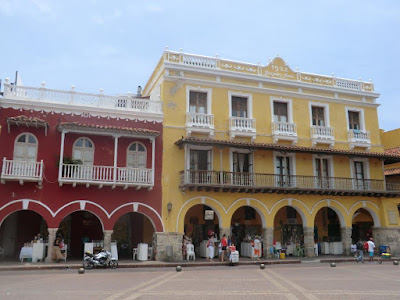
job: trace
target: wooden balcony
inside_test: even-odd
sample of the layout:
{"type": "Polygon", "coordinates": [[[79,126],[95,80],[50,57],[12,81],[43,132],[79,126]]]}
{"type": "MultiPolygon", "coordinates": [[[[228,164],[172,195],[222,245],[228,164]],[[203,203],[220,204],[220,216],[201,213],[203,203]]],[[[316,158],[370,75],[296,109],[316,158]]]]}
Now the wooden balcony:
{"type": "Polygon", "coordinates": [[[358,180],[351,178],[328,177],[322,178],[314,176],[285,176],[273,174],[245,173],[218,171],[188,170],[180,172],[181,178],[180,185],[181,190],[213,191],[217,192],[262,193],[306,194],[335,195],[341,196],[396,197],[400,196],[400,183],[386,185],[384,180],[358,180]]]}
{"type": "Polygon", "coordinates": [[[154,173],[152,169],[131,168],[121,167],[114,168],[113,166],[93,166],[73,164],[62,164],[61,169],[62,167],[61,175],[59,178],[59,183],[61,187],[64,184],[72,184],[74,187],[78,184],[84,184],[87,188],[91,185],[95,185],[101,188],[104,186],[110,186],[114,188],[117,186],[121,186],[125,189],[129,187],[136,187],[136,189],[145,188],[151,190],[154,185],[152,173],[154,173]]]}
{"type": "Polygon", "coordinates": [[[40,186],[42,183],[43,170],[44,164],[43,166],[43,161],[37,162],[18,161],[14,160],[8,160],[4,157],[3,162],[1,176],[1,183],[5,183],[7,181],[18,181],[21,185],[25,182],[37,182],[40,186]]]}

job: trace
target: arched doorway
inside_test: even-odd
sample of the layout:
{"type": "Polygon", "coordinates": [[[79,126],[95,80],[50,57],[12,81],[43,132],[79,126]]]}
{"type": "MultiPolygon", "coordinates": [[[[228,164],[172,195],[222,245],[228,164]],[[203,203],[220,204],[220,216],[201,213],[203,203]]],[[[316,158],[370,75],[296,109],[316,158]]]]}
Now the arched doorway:
{"type": "Polygon", "coordinates": [[[155,229],[149,218],[144,215],[140,213],[133,212],[129,212],[120,217],[115,224],[113,229],[113,233],[111,239],[117,242],[118,254],[119,258],[125,258],[132,259],[132,249],[137,247],[138,243],[147,243],[151,248],[152,244],[153,236],[155,229]]]}
{"type": "Polygon", "coordinates": [[[279,248],[286,249],[286,254],[296,256],[305,256],[304,243],[303,224],[301,215],[297,211],[296,209],[290,206],[285,206],[279,209],[274,219],[274,241],[275,247],[278,251],[279,248]]]}
{"type": "Polygon", "coordinates": [[[314,222],[314,240],[319,244],[318,254],[332,254],[336,255],[343,254],[342,236],[341,231],[341,226],[339,218],[336,212],[332,209],[328,207],[323,207],[317,212],[314,222]]]}
{"type": "Polygon", "coordinates": [[[62,235],[64,242],[68,247],[68,257],[76,258],[80,259],[83,257],[84,247],[84,242],[91,241],[101,241],[104,237],[102,225],[98,217],[90,212],[86,211],[77,211],[70,214],[63,219],[60,223],[58,233],[62,235]]]}
{"type": "Polygon", "coordinates": [[[262,222],[260,214],[252,207],[248,206],[242,206],[236,210],[232,216],[231,223],[231,228],[232,240],[235,244],[241,255],[251,257],[251,252],[249,249],[249,243],[257,237],[257,235],[259,240],[262,234],[262,222]]]}
{"type": "Polygon", "coordinates": [[[5,258],[13,260],[18,260],[20,251],[24,244],[34,241],[38,236],[39,233],[41,238],[46,241],[48,236],[47,224],[43,217],[34,211],[24,210],[15,212],[6,217],[2,223],[0,229],[0,244],[4,250],[4,254],[5,258]]]}
{"type": "Polygon", "coordinates": [[[360,208],[354,213],[352,221],[352,242],[355,243],[360,239],[363,241],[366,241],[373,237],[372,227],[374,226],[374,222],[372,216],[366,209],[360,208]]]}
{"type": "MultiPolygon", "coordinates": [[[[201,204],[197,204],[190,208],[187,212],[185,216],[184,223],[184,233],[194,245],[196,255],[199,256],[206,257],[205,247],[208,237],[213,234],[219,237],[219,220],[217,215],[212,208],[206,205],[201,204]],[[204,248],[203,251],[199,249],[204,248]]],[[[183,248],[183,255],[185,252],[183,248]]]]}

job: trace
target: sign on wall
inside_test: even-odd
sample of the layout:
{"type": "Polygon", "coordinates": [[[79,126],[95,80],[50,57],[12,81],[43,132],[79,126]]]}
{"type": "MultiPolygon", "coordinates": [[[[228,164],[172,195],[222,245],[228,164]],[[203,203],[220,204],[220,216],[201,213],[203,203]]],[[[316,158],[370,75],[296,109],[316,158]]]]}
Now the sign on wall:
{"type": "Polygon", "coordinates": [[[214,220],[214,211],[212,210],[205,210],[205,214],[204,219],[207,220],[214,220]]]}

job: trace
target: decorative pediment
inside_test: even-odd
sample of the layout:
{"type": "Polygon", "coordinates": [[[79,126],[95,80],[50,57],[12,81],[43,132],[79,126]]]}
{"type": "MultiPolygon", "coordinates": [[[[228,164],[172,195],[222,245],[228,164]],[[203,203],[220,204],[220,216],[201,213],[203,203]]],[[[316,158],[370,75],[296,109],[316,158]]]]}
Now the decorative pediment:
{"type": "Polygon", "coordinates": [[[292,70],[281,57],[275,57],[267,66],[263,68],[263,74],[268,77],[281,79],[290,80],[297,80],[297,73],[292,70]]]}

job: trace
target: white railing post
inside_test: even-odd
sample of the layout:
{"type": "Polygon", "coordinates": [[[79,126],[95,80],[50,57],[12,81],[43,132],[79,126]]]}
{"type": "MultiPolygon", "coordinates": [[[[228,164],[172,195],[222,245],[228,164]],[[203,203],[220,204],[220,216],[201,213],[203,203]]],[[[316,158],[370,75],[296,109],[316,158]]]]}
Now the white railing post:
{"type": "Polygon", "coordinates": [[[117,177],[117,164],[118,146],[118,142],[119,136],[115,135],[114,138],[114,158],[113,175],[113,181],[115,184],[117,177]]]}
{"type": "Polygon", "coordinates": [[[151,178],[152,184],[155,184],[154,180],[155,176],[155,137],[152,137],[150,140],[150,141],[152,145],[152,166],[151,170],[152,170],[151,174],[151,178]]]}
{"type": "Polygon", "coordinates": [[[58,180],[60,181],[62,177],[63,162],[64,144],[66,131],[62,130],[61,135],[61,141],[60,152],[59,167],[58,180]]]}
{"type": "Polygon", "coordinates": [[[45,95],[45,87],[46,83],[44,82],[41,83],[41,84],[39,96],[39,99],[42,100],[46,98],[45,95]]]}

